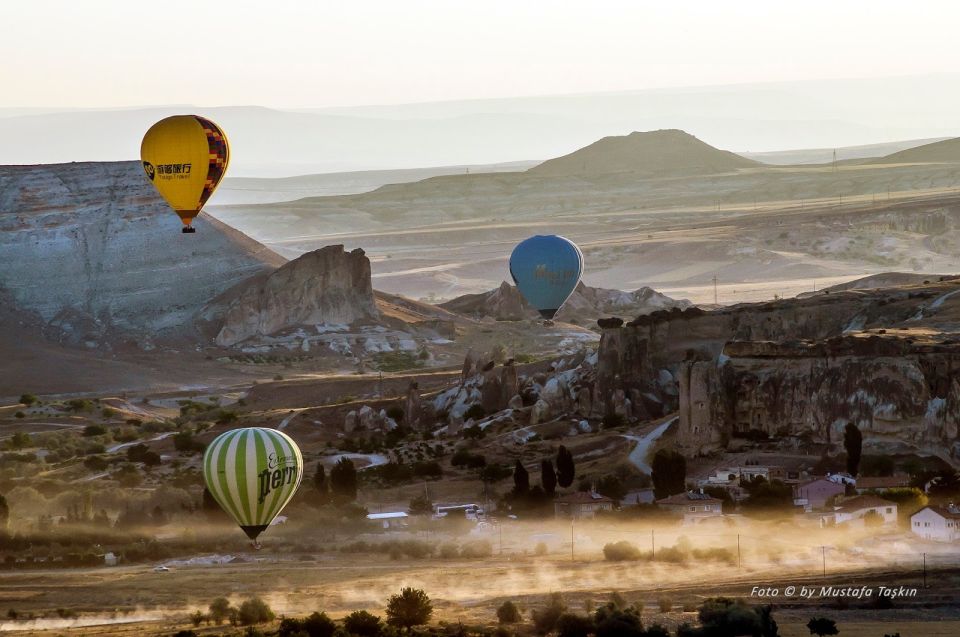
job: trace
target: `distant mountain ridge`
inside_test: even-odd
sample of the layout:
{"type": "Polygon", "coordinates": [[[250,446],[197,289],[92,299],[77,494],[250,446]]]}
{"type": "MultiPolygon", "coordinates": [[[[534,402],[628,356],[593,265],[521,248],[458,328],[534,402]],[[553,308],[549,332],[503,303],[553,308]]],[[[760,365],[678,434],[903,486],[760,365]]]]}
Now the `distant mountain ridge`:
{"type": "Polygon", "coordinates": [[[546,161],[528,170],[528,173],[540,176],[588,175],[633,172],[648,175],[678,175],[724,173],[758,166],[762,164],[731,152],[718,149],[681,130],[666,129],[647,132],[633,132],[628,135],[606,137],[567,155],[546,161]]]}
{"type": "Polygon", "coordinates": [[[960,162],[960,138],[949,139],[906,149],[869,162],[875,164],[924,163],[949,163],[960,162]]]}

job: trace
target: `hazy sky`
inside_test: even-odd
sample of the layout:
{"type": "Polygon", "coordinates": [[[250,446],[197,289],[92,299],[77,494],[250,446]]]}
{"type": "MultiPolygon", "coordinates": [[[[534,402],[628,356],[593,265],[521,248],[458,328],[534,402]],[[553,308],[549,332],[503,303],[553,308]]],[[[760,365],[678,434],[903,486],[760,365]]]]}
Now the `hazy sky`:
{"type": "Polygon", "coordinates": [[[400,0],[371,1],[197,0],[30,0],[3,3],[0,27],[0,106],[98,107],[182,103],[210,105],[255,104],[276,107],[312,107],[376,104],[805,79],[860,77],[956,72],[960,67],[956,30],[960,17],[960,2],[811,0],[800,2],[743,1],[615,2],[400,0]]]}

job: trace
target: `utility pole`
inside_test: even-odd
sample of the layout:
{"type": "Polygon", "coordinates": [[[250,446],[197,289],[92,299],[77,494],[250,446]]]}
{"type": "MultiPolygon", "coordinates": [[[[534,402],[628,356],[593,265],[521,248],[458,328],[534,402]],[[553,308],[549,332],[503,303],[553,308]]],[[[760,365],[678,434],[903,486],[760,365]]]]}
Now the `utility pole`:
{"type": "Polygon", "coordinates": [[[737,537],[737,545],[738,565],[738,569],[741,568],[742,564],[741,556],[740,539],[740,535],[738,532],[737,537]]]}
{"type": "Polygon", "coordinates": [[[503,554],[502,533],[502,521],[498,523],[499,539],[499,554],[501,555],[503,554]]]}
{"type": "Polygon", "coordinates": [[[833,172],[837,172],[837,156],[836,149],[834,149],[833,152],[833,157],[832,168],[833,172]]]}
{"type": "Polygon", "coordinates": [[[717,279],[717,277],[715,274],[712,279],[713,284],[714,288],[714,304],[717,305],[718,303],[717,279]]]}
{"type": "Polygon", "coordinates": [[[571,518],[571,561],[573,562],[575,559],[575,543],[574,528],[574,524],[575,518],[571,518]]]}
{"type": "Polygon", "coordinates": [[[927,587],[927,580],[926,557],[926,553],[923,553],[923,588],[926,589],[927,587]]]}
{"type": "Polygon", "coordinates": [[[821,546],[822,552],[823,576],[825,579],[826,575],[826,565],[825,556],[826,546],[821,546]]]}
{"type": "Polygon", "coordinates": [[[651,528],[651,559],[655,558],[655,530],[651,528]]]}

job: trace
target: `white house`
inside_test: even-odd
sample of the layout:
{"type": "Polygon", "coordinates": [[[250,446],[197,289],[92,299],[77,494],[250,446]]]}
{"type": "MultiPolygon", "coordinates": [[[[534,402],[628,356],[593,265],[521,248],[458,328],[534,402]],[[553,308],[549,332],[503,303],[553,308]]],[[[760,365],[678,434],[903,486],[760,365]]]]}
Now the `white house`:
{"type": "Polygon", "coordinates": [[[107,566],[116,566],[118,562],[117,556],[112,552],[107,552],[104,556],[104,564],[107,566]]]}
{"type": "Polygon", "coordinates": [[[871,495],[863,495],[845,499],[838,503],[831,512],[821,515],[820,526],[833,526],[838,525],[861,526],[865,524],[865,517],[875,514],[879,516],[883,525],[895,525],[897,521],[897,504],[871,495]]]}
{"type": "Polygon", "coordinates": [[[947,506],[931,505],[925,507],[911,516],[911,531],[920,538],[942,541],[955,541],[960,540],[960,507],[951,504],[947,506]]]}

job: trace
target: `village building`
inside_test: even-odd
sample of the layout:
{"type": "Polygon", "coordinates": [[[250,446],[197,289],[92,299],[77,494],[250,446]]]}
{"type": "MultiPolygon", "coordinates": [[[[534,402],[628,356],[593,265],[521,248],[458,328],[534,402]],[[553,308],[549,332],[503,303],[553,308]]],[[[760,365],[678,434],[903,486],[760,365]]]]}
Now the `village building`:
{"type": "Polygon", "coordinates": [[[862,495],[845,499],[834,506],[833,510],[820,516],[820,527],[846,525],[852,527],[863,527],[866,523],[866,518],[878,515],[881,525],[897,525],[897,504],[872,495],[862,495]]]}
{"type": "Polygon", "coordinates": [[[554,502],[556,517],[579,519],[593,519],[599,511],[613,511],[613,500],[594,491],[589,492],[575,492],[558,497],[554,502]]]}
{"type": "Polygon", "coordinates": [[[383,529],[393,529],[406,527],[408,515],[406,512],[399,512],[385,512],[368,514],[366,519],[381,525],[383,529]]]}
{"type": "Polygon", "coordinates": [[[881,476],[877,477],[861,477],[856,480],[856,490],[858,494],[863,494],[869,492],[881,492],[893,489],[907,488],[911,485],[909,476],[881,476]]]}
{"type": "Polygon", "coordinates": [[[793,486],[794,505],[802,508],[806,511],[810,511],[824,508],[831,499],[845,494],[845,485],[833,481],[825,477],[811,479],[793,486]]]}
{"type": "Polygon", "coordinates": [[[911,516],[911,532],[923,539],[952,542],[960,540],[960,507],[950,504],[946,506],[934,505],[926,506],[911,516]]]}
{"type": "Polygon", "coordinates": [[[676,494],[656,501],[658,507],[682,516],[683,525],[698,524],[709,518],[714,518],[722,516],[722,500],[701,492],[689,491],[684,493],[676,494]]]}

